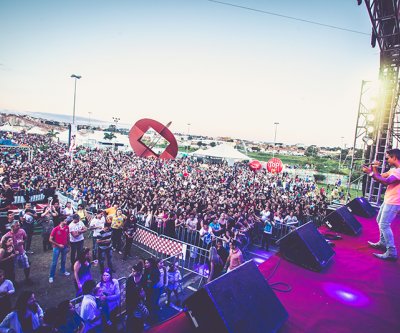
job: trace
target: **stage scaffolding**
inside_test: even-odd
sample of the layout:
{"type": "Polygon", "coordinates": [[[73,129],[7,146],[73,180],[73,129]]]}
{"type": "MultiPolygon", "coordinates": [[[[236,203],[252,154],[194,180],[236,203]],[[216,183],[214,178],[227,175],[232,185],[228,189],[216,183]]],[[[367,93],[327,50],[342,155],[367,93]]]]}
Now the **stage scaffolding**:
{"type": "MultiPolygon", "coordinates": [[[[375,47],[377,43],[380,49],[380,60],[378,97],[374,106],[368,106],[365,102],[365,98],[372,82],[363,81],[362,83],[358,113],[353,149],[351,168],[348,186],[350,189],[352,176],[360,164],[355,157],[355,148],[361,148],[363,152],[361,159],[365,164],[376,160],[383,162],[379,172],[386,170],[385,155],[387,150],[399,147],[400,137],[400,112],[398,103],[399,95],[400,40],[399,8],[400,0],[382,0],[376,1],[364,0],[372,25],[371,46],[375,47]]],[[[370,177],[363,176],[363,194],[373,204],[380,205],[384,191],[384,187],[370,177]]],[[[359,5],[363,1],[358,0],[359,5]]]]}

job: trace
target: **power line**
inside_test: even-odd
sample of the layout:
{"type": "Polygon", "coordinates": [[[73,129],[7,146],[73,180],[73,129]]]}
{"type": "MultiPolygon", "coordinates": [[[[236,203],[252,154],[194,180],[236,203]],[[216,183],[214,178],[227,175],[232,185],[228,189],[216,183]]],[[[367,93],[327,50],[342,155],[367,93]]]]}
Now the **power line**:
{"type": "Polygon", "coordinates": [[[301,18],[289,16],[272,12],[262,10],[244,6],[234,4],[226,2],[219,1],[213,0],[205,0],[207,1],[224,5],[247,10],[261,13],[273,16],[275,16],[292,20],[310,24],[321,26],[328,28],[344,31],[363,35],[370,36],[370,34],[368,33],[341,27],[322,23],[314,21],[302,19],[301,18]]]}

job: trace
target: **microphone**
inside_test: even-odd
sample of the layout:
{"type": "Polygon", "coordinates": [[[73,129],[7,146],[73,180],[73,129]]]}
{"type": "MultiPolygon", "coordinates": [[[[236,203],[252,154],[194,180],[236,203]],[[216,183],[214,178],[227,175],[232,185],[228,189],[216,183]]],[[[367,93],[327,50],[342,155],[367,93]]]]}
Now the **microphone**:
{"type": "MultiPolygon", "coordinates": [[[[368,166],[375,165],[377,161],[373,161],[375,162],[371,162],[363,164],[363,166],[368,166]]],[[[382,163],[378,162],[379,164],[376,166],[380,166],[380,164],[382,163]]]]}

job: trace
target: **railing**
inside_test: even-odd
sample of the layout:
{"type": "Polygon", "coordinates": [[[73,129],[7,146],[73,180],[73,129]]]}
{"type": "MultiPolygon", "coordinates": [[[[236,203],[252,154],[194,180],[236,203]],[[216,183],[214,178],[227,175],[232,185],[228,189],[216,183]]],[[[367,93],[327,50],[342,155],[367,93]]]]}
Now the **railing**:
{"type": "Polygon", "coordinates": [[[43,191],[44,190],[28,190],[30,191],[23,190],[19,190],[15,193],[14,198],[14,200],[12,204],[17,205],[21,205],[27,202],[27,198],[29,202],[39,202],[44,200],[45,199],[45,195],[43,191]]]}
{"type": "MultiPolygon", "coordinates": [[[[194,244],[190,243],[158,233],[139,224],[138,223],[136,232],[134,235],[134,239],[133,244],[142,250],[159,259],[165,259],[172,256],[177,256],[177,252],[181,253],[179,261],[179,266],[185,270],[201,276],[202,277],[208,277],[209,268],[208,267],[209,249],[205,246],[198,246],[201,244],[194,244]]],[[[193,235],[193,239],[198,239],[193,235]]]]}

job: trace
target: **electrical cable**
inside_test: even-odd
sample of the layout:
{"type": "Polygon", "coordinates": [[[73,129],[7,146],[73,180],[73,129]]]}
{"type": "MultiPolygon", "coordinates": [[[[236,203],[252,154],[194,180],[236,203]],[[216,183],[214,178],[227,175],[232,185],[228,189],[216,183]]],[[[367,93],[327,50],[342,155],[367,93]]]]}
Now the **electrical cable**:
{"type": "Polygon", "coordinates": [[[319,22],[304,19],[296,17],[281,14],[263,10],[234,4],[231,3],[214,0],[205,0],[207,1],[215,3],[233,7],[248,10],[257,12],[269,15],[274,16],[301,22],[315,25],[322,26],[327,28],[339,30],[358,34],[369,36],[371,36],[371,34],[355,30],[327,24],[319,22]]]}
{"type": "MultiPolygon", "coordinates": [[[[272,290],[280,292],[289,292],[293,289],[292,288],[289,284],[282,282],[276,282],[268,285],[272,288],[272,290]],[[275,287],[279,285],[281,285],[286,287],[285,289],[277,288],[275,287]]],[[[280,257],[277,263],[273,269],[271,273],[266,279],[267,283],[271,279],[276,272],[279,266],[282,259],[280,257]]]]}
{"type": "Polygon", "coordinates": [[[281,282],[275,282],[277,283],[270,284],[271,289],[275,291],[288,293],[288,292],[292,291],[292,287],[287,283],[281,282]],[[286,289],[277,288],[274,286],[278,286],[276,285],[281,285],[286,287],[286,289]]]}

